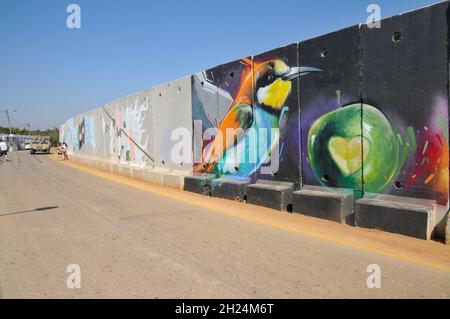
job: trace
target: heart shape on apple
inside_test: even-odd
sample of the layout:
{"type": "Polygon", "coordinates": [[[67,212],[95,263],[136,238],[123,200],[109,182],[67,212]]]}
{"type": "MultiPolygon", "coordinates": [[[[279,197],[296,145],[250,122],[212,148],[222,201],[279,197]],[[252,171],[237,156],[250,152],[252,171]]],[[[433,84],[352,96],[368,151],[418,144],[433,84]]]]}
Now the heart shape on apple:
{"type": "Polygon", "coordinates": [[[364,137],[356,136],[349,140],[341,137],[332,137],[329,141],[328,148],[332,158],[341,171],[346,177],[350,175],[361,168],[363,161],[366,160],[369,150],[369,142],[364,137]]]}
{"type": "Polygon", "coordinates": [[[356,103],[339,108],[320,117],[313,123],[309,131],[307,143],[307,159],[318,182],[325,186],[343,188],[350,188],[362,192],[364,181],[364,192],[380,192],[388,185],[397,174],[402,165],[399,154],[398,140],[391,125],[385,115],[376,107],[366,104],[356,103]]]}

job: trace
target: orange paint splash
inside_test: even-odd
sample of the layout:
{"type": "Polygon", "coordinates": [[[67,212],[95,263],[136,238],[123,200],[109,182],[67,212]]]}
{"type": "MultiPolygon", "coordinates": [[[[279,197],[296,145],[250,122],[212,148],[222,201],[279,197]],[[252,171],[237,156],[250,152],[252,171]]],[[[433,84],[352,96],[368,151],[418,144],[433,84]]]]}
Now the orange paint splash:
{"type": "Polygon", "coordinates": [[[426,184],[427,184],[433,179],[435,175],[434,174],[430,174],[426,179],[424,182],[426,184]]]}

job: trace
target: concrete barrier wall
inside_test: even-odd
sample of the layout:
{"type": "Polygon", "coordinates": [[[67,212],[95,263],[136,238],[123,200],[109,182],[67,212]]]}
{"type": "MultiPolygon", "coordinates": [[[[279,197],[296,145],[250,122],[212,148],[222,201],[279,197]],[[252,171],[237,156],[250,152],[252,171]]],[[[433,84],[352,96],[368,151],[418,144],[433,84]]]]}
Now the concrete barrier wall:
{"type": "Polygon", "coordinates": [[[194,172],[199,173],[206,172],[218,175],[246,176],[256,180],[256,161],[248,161],[249,153],[254,151],[255,143],[250,143],[247,134],[250,128],[256,125],[252,115],[253,101],[253,62],[251,56],[247,58],[221,65],[197,74],[193,76],[193,91],[192,95],[193,121],[196,131],[194,138],[194,157],[195,163],[194,172]],[[219,132],[226,138],[226,129],[243,129],[236,136],[238,140],[235,147],[228,147],[224,145],[219,149],[221,139],[215,138],[219,132]],[[218,129],[217,133],[212,129],[218,129]]]}
{"type": "Polygon", "coordinates": [[[140,167],[162,167],[171,169],[192,170],[192,159],[184,163],[173,163],[170,156],[171,148],[174,144],[171,134],[176,127],[186,128],[188,134],[192,134],[191,95],[191,79],[188,77],[135,94],[121,98],[102,107],[76,116],[65,122],[60,128],[60,140],[68,144],[69,152],[112,161],[116,163],[125,164],[140,167]]]}
{"type": "Polygon", "coordinates": [[[61,141],[68,143],[71,152],[140,167],[153,167],[197,173],[211,173],[217,176],[248,177],[253,182],[260,179],[294,183],[294,190],[309,185],[353,189],[356,198],[385,194],[433,200],[443,207],[448,207],[449,190],[448,169],[448,103],[449,99],[448,40],[448,1],[430,7],[382,20],[380,29],[356,26],[221,65],[169,83],[114,101],[102,107],[71,118],[61,126],[61,141]],[[180,161],[173,159],[174,146],[183,138],[182,134],[172,135],[176,128],[184,129],[192,143],[187,156],[180,161]],[[232,142],[218,140],[217,135],[220,130],[226,137],[226,129],[239,129],[232,142]]]}
{"type": "Polygon", "coordinates": [[[182,129],[181,134],[187,134],[190,142],[192,137],[192,118],[191,95],[191,78],[188,77],[153,88],[152,91],[152,101],[151,105],[152,111],[152,125],[149,127],[152,133],[153,142],[153,148],[152,155],[154,158],[154,166],[180,170],[192,170],[192,156],[188,155],[186,160],[179,159],[171,154],[174,146],[177,142],[186,136],[177,134],[176,129],[182,129]]]}
{"type": "Polygon", "coordinates": [[[359,32],[359,26],[355,26],[299,43],[299,58],[301,64],[313,65],[322,70],[321,73],[300,78],[301,132],[302,166],[303,185],[320,185],[332,187],[353,189],[357,193],[362,194],[362,161],[358,159],[362,151],[361,142],[358,138],[361,134],[361,84],[361,74],[359,32]],[[335,138],[343,138],[353,146],[353,165],[346,167],[345,159],[338,161],[343,154],[331,153],[342,147],[330,148],[330,142],[343,141],[335,138]],[[350,108],[344,107],[351,104],[350,108]]]}
{"type": "MultiPolygon", "coordinates": [[[[375,149],[377,159],[372,162],[368,158],[364,164],[364,187],[366,192],[388,192],[395,195],[433,199],[444,206],[448,202],[448,85],[449,81],[448,66],[448,2],[432,7],[383,20],[383,28],[373,30],[363,26],[361,32],[362,65],[364,70],[362,96],[365,104],[371,105],[382,113],[392,129],[380,132],[379,136],[371,134],[368,130],[363,130],[364,138],[373,143],[380,139],[387,144],[375,149]],[[385,167],[384,174],[380,176],[381,167],[385,167]],[[394,39],[396,33],[399,39],[394,39]]],[[[371,120],[369,112],[363,112],[363,125],[370,124],[371,120]]]]}

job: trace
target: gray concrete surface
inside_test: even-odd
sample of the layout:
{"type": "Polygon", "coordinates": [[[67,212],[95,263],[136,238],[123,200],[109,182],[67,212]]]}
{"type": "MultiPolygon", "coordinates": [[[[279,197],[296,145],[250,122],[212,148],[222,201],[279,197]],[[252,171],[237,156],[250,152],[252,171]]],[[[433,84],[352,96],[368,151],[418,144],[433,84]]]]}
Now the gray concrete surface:
{"type": "Polygon", "coordinates": [[[208,196],[211,195],[211,183],[213,179],[216,176],[213,174],[205,174],[203,175],[196,175],[188,176],[184,177],[184,190],[186,191],[204,195],[208,196]]]}
{"type": "Polygon", "coordinates": [[[152,132],[154,149],[152,155],[155,161],[153,166],[188,171],[192,171],[192,157],[189,155],[189,160],[182,163],[175,163],[172,159],[172,147],[182,138],[178,136],[171,137],[175,130],[181,128],[189,133],[185,137],[192,138],[191,76],[189,76],[152,88],[152,107],[151,105],[153,123],[150,127],[152,132]]]}
{"type": "Polygon", "coordinates": [[[251,184],[246,186],[247,202],[256,205],[267,207],[281,211],[287,211],[292,209],[292,195],[294,187],[293,183],[286,182],[282,182],[267,180],[257,180],[255,184],[251,184]]]}
{"type": "Polygon", "coordinates": [[[241,201],[246,199],[246,187],[251,183],[250,178],[240,178],[220,177],[222,178],[213,179],[211,183],[211,196],[221,198],[232,200],[239,200],[241,201]]]}
{"type": "MultiPolygon", "coordinates": [[[[0,196],[0,297],[65,298],[89,297],[204,298],[234,298],[355,297],[359,298],[404,297],[450,297],[450,273],[393,258],[239,218],[180,202],[90,174],[59,163],[43,155],[32,156],[27,153],[11,153],[12,162],[0,165],[0,179],[2,183],[0,196]],[[81,268],[81,289],[66,288],[66,266],[77,263],[81,268]],[[370,264],[379,264],[382,272],[381,289],[369,289],[365,283],[369,274],[365,271],[370,264]]],[[[286,218],[309,218],[298,215],[286,214],[286,218]]],[[[334,223],[316,220],[337,227],[347,227],[334,223]]],[[[349,227],[349,232],[366,231],[349,227]]],[[[395,235],[379,233],[391,239],[395,235]]],[[[434,247],[437,243],[424,242],[434,247]]]]}
{"type": "Polygon", "coordinates": [[[435,224],[434,211],[433,207],[426,205],[420,205],[398,201],[393,201],[374,198],[362,198],[355,201],[354,209],[355,213],[355,226],[367,228],[375,228],[387,231],[423,239],[430,239],[435,224]]]}
{"type": "Polygon", "coordinates": [[[310,216],[329,220],[344,224],[354,225],[353,202],[353,190],[349,189],[333,189],[324,187],[304,185],[306,186],[301,190],[293,192],[293,212],[303,214],[310,216]]]}

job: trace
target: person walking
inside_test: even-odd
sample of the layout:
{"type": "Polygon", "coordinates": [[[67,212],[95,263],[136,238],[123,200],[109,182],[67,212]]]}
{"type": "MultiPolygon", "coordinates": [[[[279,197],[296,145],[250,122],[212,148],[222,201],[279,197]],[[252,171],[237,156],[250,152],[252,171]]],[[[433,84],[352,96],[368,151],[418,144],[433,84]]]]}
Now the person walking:
{"type": "Polygon", "coordinates": [[[4,161],[8,161],[7,152],[8,154],[8,147],[6,142],[2,139],[0,141],[0,157],[2,162],[4,161]]]}
{"type": "Polygon", "coordinates": [[[67,152],[68,150],[67,144],[64,141],[62,145],[63,160],[69,160],[67,152]]]}

